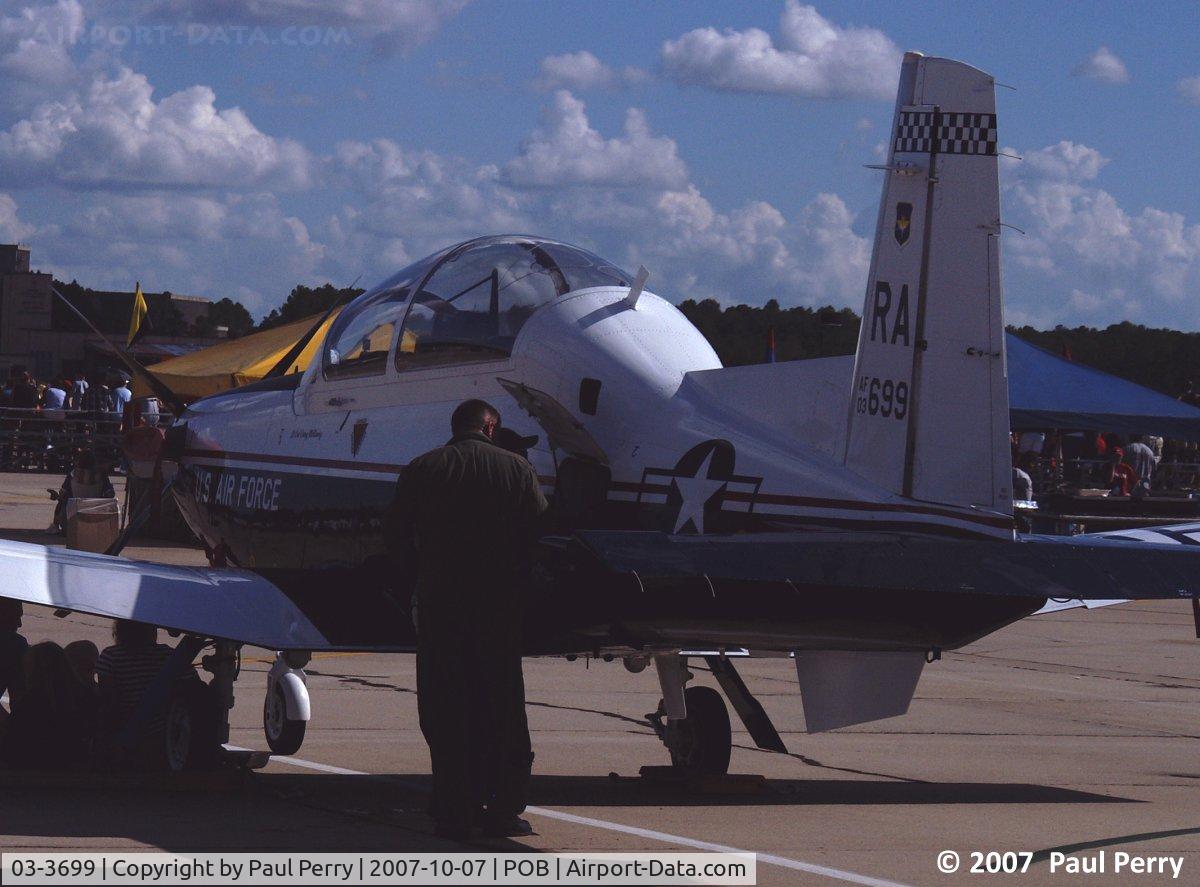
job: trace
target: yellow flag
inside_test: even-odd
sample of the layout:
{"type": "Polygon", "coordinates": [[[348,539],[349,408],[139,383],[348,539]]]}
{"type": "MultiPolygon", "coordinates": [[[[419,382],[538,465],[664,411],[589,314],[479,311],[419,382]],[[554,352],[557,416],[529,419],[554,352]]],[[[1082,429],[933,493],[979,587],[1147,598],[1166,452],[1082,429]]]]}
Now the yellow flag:
{"type": "Polygon", "coordinates": [[[148,316],[148,307],[140,286],[140,281],[136,285],[133,306],[127,340],[127,348],[131,347],[139,337],[153,331],[148,316]]]}

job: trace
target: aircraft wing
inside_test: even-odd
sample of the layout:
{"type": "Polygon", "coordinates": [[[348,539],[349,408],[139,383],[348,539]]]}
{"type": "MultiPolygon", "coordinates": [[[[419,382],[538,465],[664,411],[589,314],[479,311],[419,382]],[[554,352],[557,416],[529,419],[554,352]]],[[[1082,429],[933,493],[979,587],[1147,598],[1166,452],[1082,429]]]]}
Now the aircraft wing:
{"type": "Polygon", "coordinates": [[[1021,536],[1015,541],[942,538],[914,534],[822,532],[702,536],[668,535],[660,532],[582,531],[577,535],[588,551],[610,570],[656,580],[700,578],[790,584],[798,588],[914,591],[1092,602],[1119,599],[1193,599],[1200,596],[1200,547],[1130,541],[1099,536],[1021,536]]]}
{"type": "Polygon", "coordinates": [[[287,596],[268,580],[247,571],[232,569],[209,569],[158,564],[60,548],[0,540],[0,596],[35,604],[113,618],[131,619],[202,636],[233,640],[273,650],[313,650],[329,646],[329,642],[287,596]]]}

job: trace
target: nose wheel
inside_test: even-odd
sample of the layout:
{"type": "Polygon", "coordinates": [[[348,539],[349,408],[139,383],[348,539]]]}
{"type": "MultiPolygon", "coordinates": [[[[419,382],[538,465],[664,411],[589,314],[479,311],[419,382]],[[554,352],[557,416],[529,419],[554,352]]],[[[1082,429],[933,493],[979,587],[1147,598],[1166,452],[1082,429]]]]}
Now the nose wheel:
{"type": "Polygon", "coordinates": [[[308,653],[292,652],[277,652],[276,660],[269,672],[263,710],[264,735],[271,750],[275,755],[291,755],[299,751],[305,736],[307,723],[311,716],[311,705],[306,684],[306,676],[303,669],[309,658],[308,653]]]}
{"type": "Polygon", "coordinates": [[[724,700],[716,690],[703,686],[695,686],[684,690],[687,716],[681,719],[667,719],[665,705],[661,700],[658,710],[648,718],[668,750],[674,769],[678,775],[689,778],[724,775],[728,772],[732,746],[731,723],[724,700]]]}
{"type": "Polygon", "coordinates": [[[287,702],[282,685],[276,682],[265,696],[263,718],[265,738],[272,752],[277,755],[293,755],[299,750],[303,742],[306,730],[306,721],[287,718],[287,702]]]}

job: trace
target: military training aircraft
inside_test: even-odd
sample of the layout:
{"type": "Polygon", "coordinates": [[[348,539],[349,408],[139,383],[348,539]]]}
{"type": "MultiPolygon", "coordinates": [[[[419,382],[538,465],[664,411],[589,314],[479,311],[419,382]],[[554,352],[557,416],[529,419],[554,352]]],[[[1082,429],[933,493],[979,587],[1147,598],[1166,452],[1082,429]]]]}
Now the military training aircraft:
{"type": "MultiPolygon", "coordinates": [[[[525,636],[527,655],[620,658],[631,672],[655,666],[664,701],[651,720],[680,771],[724,773],[730,759],[730,721],[721,693],[689,683],[688,659],[703,657],[759,747],[785,750],[777,732],[734,668],[738,656],[780,657],[795,668],[807,731],[827,730],[905,713],[926,663],[1044,608],[1119,599],[1195,599],[1200,591],[1200,532],[1118,538],[1014,534],[1000,265],[1001,223],[994,79],[965,63],[910,53],[903,59],[851,390],[802,361],[724,369],[710,345],[670,302],[644,289],[647,280],[577,247],[530,236],[489,236],[450,247],[402,270],[342,308],[304,372],[277,371],[262,381],[202,399],[177,417],[158,455],[179,508],[216,565],[208,569],[184,568],[12,542],[0,543],[4,596],[57,609],[152,622],[184,636],[171,668],[186,669],[203,648],[223,705],[231,706],[237,649],[246,644],[277,651],[263,710],[268,743],[279,754],[298,750],[311,712],[303,668],[313,651],[413,651],[415,644],[408,595],[384,559],[383,523],[405,463],[447,439],[450,411],[466,398],[483,398],[500,408],[505,426],[539,438],[528,454],[552,502],[553,528],[541,542],[525,636]]],[[[185,765],[197,740],[183,711],[172,714],[173,762],[185,765]]]]}

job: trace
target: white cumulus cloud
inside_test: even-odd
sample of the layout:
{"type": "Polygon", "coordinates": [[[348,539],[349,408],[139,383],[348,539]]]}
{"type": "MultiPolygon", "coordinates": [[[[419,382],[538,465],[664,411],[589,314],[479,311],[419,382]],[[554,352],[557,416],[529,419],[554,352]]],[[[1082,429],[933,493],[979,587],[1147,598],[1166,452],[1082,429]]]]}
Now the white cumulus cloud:
{"type": "Polygon", "coordinates": [[[11,243],[22,241],[34,233],[34,228],[20,220],[18,216],[18,206],[15,200],[9,194],[0,192],[0,241],[11,243]]]}
{"type": "Polygon", "coordinates": [[[665,41],[661,49],[661,62],[666,75],[678,82],[734,92],[773,93],[822,98],[853,98],[890,99],[895,93],[902,53],[881,30],[862,27],[840,27],[821,16],[814,7],[787,0],[776,38],[757,28],[719,31],[712,27],[693,30],[674,40],[665,41]]]}
{"type": "Polygon", "coordinates": [[[633,66],[627,66],[618,71],[603,62],[587,49],[576,52],[547,56],[539,64],[539,73],[532,85],[538,90],[549,91],[561,88],[579,91],[598,89],[610,89],[622,86],[634,86],[648,81],[651,77],[647,71],[633,66]]]}
{"type": "Polygon", "coordinates": [[[1130,82],[1130,76],[1124,62],[1105,45],[1098,48],[1082,62],[1072,69],[1072,74],[1112,84],[1124,84],[1130,82]]]}
{"type": "Polygon", "coordinates": [[[583,102],[564,89],[554,94],[552,103],[543,110],[543,122],[521,146],[521,154],[505,165],[505,173],[513,184],[525,187],[559,187],[573,185],[668,188],[681,186],[687,179],[686,165],[678,156],[676,143],[671,138],[652,135],[643,112],[634,108],[627,110],[622,136],[606,139],[590,125],[583,102]]]}
{"type": "Polygon", "coordinates": [[[652,272],[651,290],[669,299],[704,298],[761,304],[774,297],[784,304],[860,306],[870,254],[870,241],[854,232],[855,215],[836,194],[820,194],[791,216],[767,202],[752,200],[728,209],[715,207],[688,178],[671,145],[669,175],[639,173],[640,187],[629,187],[628,170],[616,174],[615,167],[631,165],[629,127],[616,149],[594,131],[580,101],[562,93],[550,110],[548,122],[527,139],[520,154],[504,166],[479,165],[382,140],[341,143],[335,152],[333,177],[358,195],[328,220],[321,237],[351,276],[366,267],[368,279],[379,279],[420,256],[468,237],[501,232],[525,232],[578,243],[630,269],[643,262],[652,272]],[[527,182],[521,176],[532,168],[555,171],[527,182]]]}
{"type": "Polygon", "coordinates": [[[0,181],[23,184],[56,183],[78,187],[179,186],[235,187],[264,185],[288,188],[303,188],[309,183],[310,159],[305,148],[293,140],[273,138],[259,131],[240,108],[216,109],[214,92],[209,86],[193,86],[154,101],[152,87],[145,76],[123,67],[113,78],[97,77],[83,90],[40,105],[29,116],[0,133],[0,181]]]}
{"type": "Polygon", "coordinates": [[[59,0],[52,4],[14,8],[11,14],[0,15],[0,75],[5,86],[0,93],[0,108],[13,109],[41,99],[74,80],[77,70],[70,54],[71,46],[85,30],[85,13],[78,0],[59,0]]]}
{"type": "Polygon", "coordinates": [[[88,193],[72,192],[61,197],[66,210],[61,228],[39,233],[33,244],[35,263],[65,279],[76,279],[93,288],[128,289],[136,279],[146,288],[219,298],[229,296],[241,299],[255,317],[277,306],[294,284],[323,281],[327,246],[311,237],[307,223],[285,211],[273,195],[262,193],[208,195],[88,193]]]}
{"type": "Polygon", "coordinates": [[[1095,179],[1109,160],[1098,151],[1087,146],[1064,140],[1054,145],[1023,154],[1023,162],[1015,168],[1014,174],[1018,176],[1034,175],[1047,178],[1078,182],[1095,179]]]}
{"type": "Polygon", "coordinates": [[[1152,207],[1130,210],[1094,181],[1109,160],[1087,146],[1064,142],[1025,154],[1032,171],[1005,179],[1005,217],[1027,233],[1005,238],[1005,256],[1015,274],[1010,274],[1005,285],[1017,314],[1044,324],[1070,321],[1101,325],[1122,320],[1181,328],[1200,327],[1200,309],[1190,297],[1200,285],[1200,224],[1188,221],[1182,214],[1152,207]],[[1027,292],[1039,294],[1026,305],[1022,295],[1027,292]],[[1057,299],[1046,294],[1061,293],[1057,299]]]}

